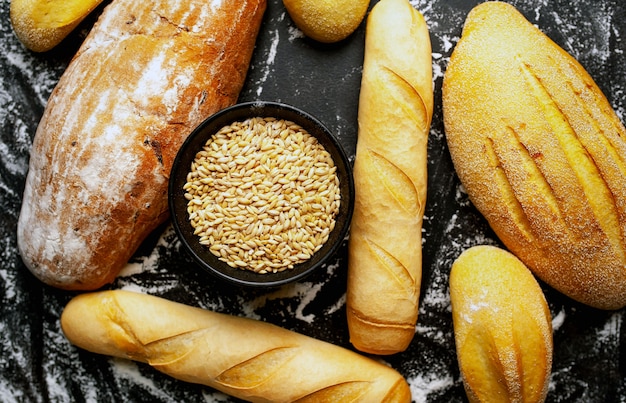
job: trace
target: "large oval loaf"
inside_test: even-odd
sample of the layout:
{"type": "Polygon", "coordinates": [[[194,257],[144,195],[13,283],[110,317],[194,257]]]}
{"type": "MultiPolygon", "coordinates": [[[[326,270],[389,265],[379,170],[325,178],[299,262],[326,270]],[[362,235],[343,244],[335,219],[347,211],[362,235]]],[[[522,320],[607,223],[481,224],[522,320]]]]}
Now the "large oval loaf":
{"type": "Polygon", "coordinates": [[[470,402],[544,402],[548,391],[553,355],[553,343],[551,317],[547,303],[541,288],[530,271],[522,262],[509,252],[493,246],[482,245],[473,247],[462,253],[454,263],[450,275],[450,293],[457,357],[465,389],[470,402]]]}
{"type": "Polygon", "coordinates": [[[471,200],[488,221],[503,243],[539,277],[561,292],[578,301],[601,309],[616,309],[626,305],[626,133],[623,125],[598,87],[580,64],[522,16],[513,6],[498,2],[487,2],[476,7],[467,18],[461,39],[454,51],[444,79],[443,94],[444,121],[448,143],[456,171],[471,200]]]}
{"type": "Polygon", "coordinates": [[[51,96],[35,136],[18,227],[18,244],[24,263],[41,281],[65,289],[96,289],[112,280],[148,234],[167,218],[167,184],[172,162],[179,147],[194,127],[211,114],[236,102],[244,81],[266,4],[264,0],[233,0],[218,2],[170,0],[158,1],[114,0],[105,10],[63,75],[51,96]]]}

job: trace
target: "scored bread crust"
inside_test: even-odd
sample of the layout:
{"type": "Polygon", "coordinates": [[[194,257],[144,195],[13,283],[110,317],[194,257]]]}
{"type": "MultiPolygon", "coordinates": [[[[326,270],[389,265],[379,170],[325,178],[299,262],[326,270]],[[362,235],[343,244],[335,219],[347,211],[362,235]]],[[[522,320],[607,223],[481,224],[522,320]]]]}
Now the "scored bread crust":
{"type": "Polygon", "coordinates": [[[358,118],[359,130],[354,168],[355,204],[348,248],[347,316],[351,342],[359,350],[375,354],[391,354],[406,350],[414,335],[417,318],[422,266],[421,231],[426,198],[427,176],[427,145],[433,106],[432,63],[429,31],[422,15],[405,0],[381,0],[372,10],[367,20],[365,52],[358,118]]]}
{"type": "Polygon", "coordinates": [[[455,261],[450,272],[450,295],[457,357],[465,389],[470,402],[545,402],[549,385],[553,356],[552,322],[548,305],[542,290],[537,281],[528,268],[510,252],[493,246],[479,245],[465,250],[455,261]]]}
{"type": "Polygon", "coordinates": [[[453,53],[443,81],[443,107],[446,136],[456,171],[472,202],[485,217],[503,243],[539,277],[556,289],[578,301],[601,309],[616,309],[626,305],[626,131],[600,89],[580,64],[533,25],[511,5],[499,2],[486,2],[473,9],[467,17],[462,36],[453,53]]]}
{"type": "Polygon", "coordinates": [[[221,109],[235,103],[243,85],[266,4],[265,0],[233,0],[218,2],[168,0],[157,2],[117,0],[108,5],[60,79],[50,98],[35,135],[18,226],[18,246],[25,265],[43,282],[59,288],[81,290],[95,289],[111,282],[148,234],[167,219],[167,183],[175,154],[187,135],[204,119],[221,109]]]}
{"type": "Polygon", "coordinates": [[[147,363],[156,369],[179,380],[206,385],[241,399],[256,402],[318,402],[353,401],[376,402],[411,402],[410,390],[405,379],[391,367],[347,349],[260,321],[218,313],[170,301],[158,297],[127,291],[115,290],[81,294],[68,303],[61,316],[62,330],[71,343],[88,351],[147,363]]]}

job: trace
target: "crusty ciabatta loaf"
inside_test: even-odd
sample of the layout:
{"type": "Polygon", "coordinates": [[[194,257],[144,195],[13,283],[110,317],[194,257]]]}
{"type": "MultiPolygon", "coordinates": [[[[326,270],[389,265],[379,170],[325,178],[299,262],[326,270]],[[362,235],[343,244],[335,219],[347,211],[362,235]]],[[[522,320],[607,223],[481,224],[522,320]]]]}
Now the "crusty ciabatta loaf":
{"type": "Polygon", "coordinates": [[[127,291],[116,290],[82,294],[71,300],[64,310],[61,319],[62,329],[70,342],[89,351],[143,362],[166,374],[183,381],[206,385],[241,399],[257,402],[411,402],[411,395],[407,382],[399,373],[387,365],[360,355],[350,350],[260,321],[223,314],[188,306],[161,298],[127,291]]]}
{"type": "Polygon", "coordinates": [[[470,402],[529,402],[539,403],[545,401],[548,392],[553,356],[553,342],[551,316],[543,291],[529,269],[510,252],[493,246],[479,245],[465,251],[455,260],[450,273],[450,293],[457,357],[465,389],[470,402]]]}
{"type": "Polygon", "coordinates": [[[187,135],[204,119],[213,113],[236,102],[243,85],[266,4],[264,0],[226,0],[222,1],[178,0],[156,1],[115,0],[108,5],[54,89],[35,135],[18,227],[18,245],[24,263],[42,281],[56,287],[81,290],[96,289],[113,280],[147,235],[167,218],[167,182],[175,154],[187,135]]]}
{"type": "Polygon", "coordinates": [[[604,95],[582,66],[509,4],[501,2],[486,2],[473,9],[467,17],[462,36],[452,55],[443,81],[443,107],[446,136],[456,171],[471,200],[509,250],[517,256],[539,277],[556,289],[574,299],[597,308],[616,309],[626,306],[626,131],[604,95]]]}
{"type": "Polygon", "coordinates": [[[358,119],[359,128],[354,173],[356,197],[349,242],[347,313],[351,341],[358,350],[376,354],[392,354],[405,350],[413,338],[417,321],[422,262],[421,230],[426,199],[427,177],[427,146],[433,107],[432,61],[429,31],[423,16],[406,0],[383,0],[374,6],[367,21],[364,65],[359,104],[358,119]]]}

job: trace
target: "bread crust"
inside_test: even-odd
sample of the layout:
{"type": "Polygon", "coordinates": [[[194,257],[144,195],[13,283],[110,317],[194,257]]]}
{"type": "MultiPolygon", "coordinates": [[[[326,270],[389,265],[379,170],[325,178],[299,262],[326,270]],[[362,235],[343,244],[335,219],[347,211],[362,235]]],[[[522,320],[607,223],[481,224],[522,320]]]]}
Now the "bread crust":
{"type": "Polygon", "coordinates": [[[40,2],[36,0],[10,0],[10,19],[15,35],[25,47],[34,52],[47,52],[59,44],[100,4],[102,0],[92,0],[70,5],[71,11],[67,11],[69,7],[61,1],[55,4],[55,2],[40,2]],[[55,17],[50,17],[48,11],[55,7],[63,8],[63,12],[57,13],[51,12],[55,17]]]}
{"type": "Polygon", "coordinates": [[[131,0],[116,0],[107,7],[60,79],[51,96],[35,135],[18,226],[18,246],[25,265],[40,279],[50,285],[64,289],[83,290],[96,289],[112,281],[148,234],[167,219],[167,182],[175,154],[187,135],[204,119],[218,110],[235,103],[244,81],[266,4],[264,0],[210,2],[173,0],[158,2],[139,2],[131,0]]]}
{"type": "Polygon", "coordinates": [[[528,268],[512,254],[505,250],[490,245],[480,245],[467,249],[453,263],[450,275],[450,294],[457,356],[465,389],[470,402],[544,402],[547,396],[552,364],[553,346],[551,316],[543,291],[528,268]]]}
{"type": "Polygon", "coordinates": [[[409,386],[398,372],[388,366],[344,348],[284,329],[265,322],[222,314],[184,305],[161,298],[128,291],[116,290],[82,294],[68,302],[61,317],[61,325],[64,333],[73,344],[89,351],[147,363],[156,369],[179,380],[206,385],[241,399],[256,402],[309,402],[332,401],[411,402],[409,386]]]}
{"type": "Polygon", "coordinates": [[[414,336],[417,318],[422,266],[421,231],[426,198],[427,176],[427,145],[433,106],[432,68],[431,47],[428,28],[421,14],[405,0],[381,0],[372,10],[367,20],[365,54],[358,113],[359,130],[354,168],[355,192],[355,206],[351,226],[349,244],[347,303],[347,315],[351,341],[358,350],[376,354],[392,354],[405,350],[414,336]]]}
{"type": "Polygon", "coordinates": [[[485,217],[505,246],[517,256],[541,279],[571,298],[597,308],[616,309],[626,306],[626,133],[623,125],[594,81],[579,63],[528,21],[511,5],[499,2],[487,2],[476,7],[469,14],[460,40],[453,53],[444,77],[443,90],[444,121],[447,140],[456,171],[472,202],[485,217]]]}

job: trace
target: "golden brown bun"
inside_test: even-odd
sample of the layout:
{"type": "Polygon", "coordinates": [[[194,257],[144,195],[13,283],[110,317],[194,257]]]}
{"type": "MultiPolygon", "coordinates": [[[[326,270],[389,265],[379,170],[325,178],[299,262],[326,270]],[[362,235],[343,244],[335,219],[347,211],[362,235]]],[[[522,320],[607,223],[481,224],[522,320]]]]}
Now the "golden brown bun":
{"type": "Polygon", "coordinates": [[[28,268],[45,283],[64,289],[96,289],[113,280],[147,235],[167,218],[167,187],[169,174],[176,152],[188,134],[204,119],[218,110],[235,103],[244,81],[265,7],[265,0],[207,2],[198,0],[150,2],[117,0],[107,7],[61,78],[51,96],[35,136],[18,228],[18,245],[23,260],[28,268]]]}
{"type": "Polygon", "coordinates": [[[426,198],[427,176],[427,143],[433,107],[432,70],[431,47],[428,28],[421,14],[405,0],[382,0],[374,6],[367,20],[365,54],[358,115],[359,128],[354,173],[356,197],[349,242],[347,312],[351,343],[360,351],[377,354],[391,354],[405,350],[413,338],[417,319],[422,264],[421,231],[426,198]]]}
{"type": "Polygon", "coordinates": [[[446,136],[456,171],[470,198],[508,249],[521,259],[537,276],[569,297],[596,308],[615,309],[626,306],[626,131],[599,88],[581,65],[529,22],[510,4],[488,1],[478,6],[468,14],[462,36],[452,55],[443,83],[443,107],[446,136]]]}
{"type": "Polygon", "coordinates": [[[45,52],[55,47],[71,32],[100,4],[103,0],[10,0],[10,21],[17,38],[29,49],[36,52],[45,52]]]}
{"type": "Polygon", "coordinates": [[[511,253],[493,246],[475,246],[462,253],[454,263],[450,275],[450,291],[457,356],[467,396],[471,402],[543,402],[547,394],[551,371],[553,347],[551,317],[544,295],[539,285],[527,267],[511,253]]]}
{"type": "Polygon", "coordinates": [[[125,358],[147,363],[158,370],[180,380],[206,385],[241,399],[258,402],[322,402],[326,401],[411,402],[409,386],[400,374],[388,366],[338,346],[318,340],[260,321],[221,314],[138,293],[117,290],[83,294],[70,300],[61,317],[62,330],[72,343],[91,352],[125,358]]]}
{"type": "Polygon", "coordinates": [[[369,4],[369,0],[283,0],[283,3],[290,16],[297,27],[307,36],[317,41],[324,43],[332,43],[340,41],[346,38],[358,28],[366,15],[369,4]]]}

